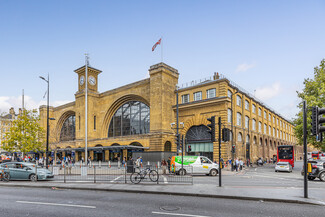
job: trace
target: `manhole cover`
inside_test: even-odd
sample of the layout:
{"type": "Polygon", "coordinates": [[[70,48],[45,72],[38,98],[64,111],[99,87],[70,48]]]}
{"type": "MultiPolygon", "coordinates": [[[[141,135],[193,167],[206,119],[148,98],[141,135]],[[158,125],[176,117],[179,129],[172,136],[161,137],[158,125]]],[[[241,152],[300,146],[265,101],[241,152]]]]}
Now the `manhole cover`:
{"type": "Polygon", "coordinates": [[[174,206],[164,206],[159,208],[161,209],[159,210],[170,211],[176,211],[182,209],[180,207],[174,206]]]}

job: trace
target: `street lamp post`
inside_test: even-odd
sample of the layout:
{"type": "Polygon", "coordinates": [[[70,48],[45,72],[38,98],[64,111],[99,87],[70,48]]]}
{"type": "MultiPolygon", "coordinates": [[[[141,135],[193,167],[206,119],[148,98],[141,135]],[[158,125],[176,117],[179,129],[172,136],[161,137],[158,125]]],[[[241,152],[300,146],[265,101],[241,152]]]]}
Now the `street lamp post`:
{"type": "Polygon", "coordinates": [[[232,144],[232,162],[231,167],[232,171],[234,170],[233,166],[235,150],[233,150],[234,144],[234,139],[235,137],[233,129],[233,116],[234,118],[233,113],[234,113],[233,108],[233,97],[238,91],[237,89],[236,92],[231,94],[231,126],[232,140],[231,138],[232,144]]]}
{"type": "Polygon", "coordinates": [[[46,167],[48,167],[48,155],[49,139],[49,75],[48,73],[48,77],[47,81],[44,77],[40,76],[39,76],[42,80],[46,81],[48,85],[47,92],[47,127],[46,142],[46,167]]]}

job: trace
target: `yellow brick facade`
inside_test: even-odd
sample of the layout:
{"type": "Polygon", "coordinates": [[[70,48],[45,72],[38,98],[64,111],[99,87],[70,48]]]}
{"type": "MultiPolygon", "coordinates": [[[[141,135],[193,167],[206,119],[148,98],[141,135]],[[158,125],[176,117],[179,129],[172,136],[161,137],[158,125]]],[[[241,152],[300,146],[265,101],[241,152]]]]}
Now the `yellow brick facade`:
{"type": "MultiPolygon", "coordinates": [[[[176,123],[176,89],[179,74],[177,70],[163,63],[159,63],[150,67],[149,72],[150,77],[146,79],[111,90],[102,93],[98,93],[98,80],[102,71],[89,67],[88,75],[95,77],[95,85],[88,85],[88,147],[108,147],[114,145],[128,146],[139,142],[148,151],[162,152],[166,151],[166,144],[171,144],[171,151],[176,153],[175,130],[171,128],[171,123],[176,123]],[[115,112],[125,103],[131,101],[139,101],[150,107],[150,132],[145,134],[112,137],[108,137],[109,126],[115,112]]],[[[250,159],[255,161],[259,157],[270,158],[276,155],[276,146],[286,144],[295,144],[292,124],[247,94],[239,90],[233,97],[229,97],[229,92],[236,93],[236,87],[227,79],[215,75],[212,79],[184,88],[178,88],[179,122],[185,123],[179,134],[186,136],[190,127],[208,124],[207,118],[215,115],[217,121],[220,116],[224,127],[231,128],[228,109],[231,109],[231,101],[233,101],[234,142],[236,146],[236,157],[246,159],[246,136],[249,135],[250,151],[250,159]],[[215,88],[215,96],[208,98],[207,91],[215,88]],[[201,99],[195,101],[193,95],[201,91],[201,99]],[[189,95],[189,102],[182,102],[182,95],[189,95]],[[245,116],[249,117],[249,132],[245,125],[245,116]],[[240,125],[237,124],[237,113],[241,114],[242,118],[240,125]],[[264,132],[264,123],[268,131],[271,126],[271,134],[264,132]],[[241,97],[241,104],[237,105],[237,96],[241,97]],[[238,141],[238,133],[242,133],[242,141],[238,141]],[[262,129],[260,133],[257,125],[261,122],[262,129]],[[253,118],[257,123],[253,130],[253,118]],[[273,127],[275,132],[279,131],[278,135],[273,135],[273,127]],[[249,107],[245,109],[246,100],[249,107]],[[257,107],[253,113],[253,105],[257,107]],[[257,114],[261,108],[261,115],[257,114]],[[266,118],[263,116],[266,111],[266,118]]],[[[79,88],[75,95],[75,101],[58,107],[50,107],[50,118],[56,118],[50,121],[50,150],[57,150],[85,148],[85,84],[80,83],[81,76],[85,76],[85,66],[75,70],[78,76],[79,88]],[[70,115],[75,115],[75,139],[70,141],[60,141],[60,134],[64,122],[70,115]]],[[[231,158],[231,142],[223,142],[221,150],[222,157],[226,159],[231,158]]],[[[40,106],[41,125],[46,129],[46,106],[40,106]]],[[[213,142],[213,158],[218,159],[218,142],[213,142]]],[[[105,150],[105,160],[110,159],[110,150],[105,150]]],[[[84,153],[78,153],[75,158],[84,157],[84,153]]],[[[127,150],[123,150],[121,157],[126,155],[127,150]]],[[[94,152],[90,151],[89,155],[94,157],[94,152]]],[[[218,136],[218,127],[216,126],[216,136],[218,136]]]]}

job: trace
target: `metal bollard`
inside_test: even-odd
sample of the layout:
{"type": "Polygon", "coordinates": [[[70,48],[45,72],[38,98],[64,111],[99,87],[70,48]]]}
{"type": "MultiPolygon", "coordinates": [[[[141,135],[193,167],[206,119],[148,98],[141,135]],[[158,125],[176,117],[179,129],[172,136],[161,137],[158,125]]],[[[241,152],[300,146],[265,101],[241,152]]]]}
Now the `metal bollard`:
{"type": "Polygon", "coordinates": [[[66,169],[65,165],[63,165],[64,171],[64,183],[66,183],[66,169]]]}
{"type": "Polygon", "coordinates": [[[37,174],[37,168],[38,164],[36,160],[35,170],[36,180],[35,180],[36,182],[38,177],[37,174]]]}
{"type": "Polygon", "coordinates": [[[120,169],[120,161],[118,161],[118,169],[120,169]]]}
{"type": "Polygon", "coordinates": [[[111,162],[109,160],[109,164],[108,165],[110,169],[111,167],[111,162]]]}
{"type": "Polygon", "coordinates": [[[99,168],[101,168],[101,161],[99,161],[99,168]]]}
{"type": "Polygon", "coordinates": [[[127,177],[126,179],[127,173],[127,167],[125,162],[124,166],[125,170],[125,185],[127,182],[127,177]]]}
{"type": "Polygon", "coordinates": [[[94,164],[93,168],[94,166],[94,183],[96,183],[96,166],[94,164]]]}

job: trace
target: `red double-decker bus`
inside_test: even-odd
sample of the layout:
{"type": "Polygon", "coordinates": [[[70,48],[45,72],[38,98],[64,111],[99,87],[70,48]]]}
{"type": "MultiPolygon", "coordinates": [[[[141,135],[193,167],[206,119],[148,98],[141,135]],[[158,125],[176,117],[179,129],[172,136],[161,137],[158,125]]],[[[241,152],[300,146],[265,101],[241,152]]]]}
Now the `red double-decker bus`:
{"type": "Polygon", "coordinates": [[[292,145],[281,145],[283,146],[278,146],[277,153],[277,162],[289,162],[293,168],[294,166],[294,149],[292,145]]]}

